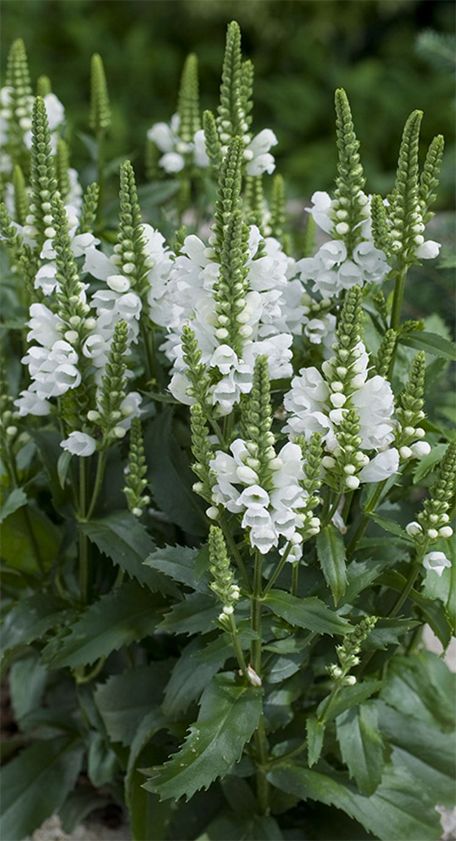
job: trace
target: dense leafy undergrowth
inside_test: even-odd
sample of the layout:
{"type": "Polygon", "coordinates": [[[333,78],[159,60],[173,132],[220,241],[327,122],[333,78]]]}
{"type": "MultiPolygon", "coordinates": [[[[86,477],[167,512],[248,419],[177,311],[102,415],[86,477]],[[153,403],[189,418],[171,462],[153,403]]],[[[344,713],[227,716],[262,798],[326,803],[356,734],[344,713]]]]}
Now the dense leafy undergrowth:
{"type": "Polygon", "coordinates": [[[424,322],[402,320],[404,289],[422,281],[425,260],[452,261],[427,234],[443,151],[443,137],[435,137],[424,156],[419,147],[421,111],[412,112],[403,131],[395,183],[386,199],[368,192],[347,96],[341,88],[335,93],[338,164],[334,192],[315,192],[302,220],[288,220],[284,182],[275,171],[273,130],[252,131],[252,64],[242,58],[239,27],[229,25],[217,114],[199,112],[197,60],[191,55],[184,66],[175,117],[151,127],[147,140],[148,185],[137,187],[132,163],[105,158],[111,108],[101,58],[93,56],[89,130],[79,132],[93,166],[94,182],[82,185],[70,163],[66,112],[43,76],[33,97],[24,45],[13,43],[0,103],[2,203],[0,217],[5,282],[2,290],[1,499],[3,586],[2,662],[16,726],[2,744],[2,838],[21,841],[55,811],[68,830],[108,802],[125,807],[134,839],[438,839],[441,832],[437,805],[451,805],[454,793],[454,687],[444,659],[424,650],[420,633],[427,622],[446,649],[455,623],[456,560],[450,521],[454,512],[456,448],[448,372],[456,351],[442,320],[430,312],[424,322]],[[119,201],[109,199],[120,169],[119,201]]]}

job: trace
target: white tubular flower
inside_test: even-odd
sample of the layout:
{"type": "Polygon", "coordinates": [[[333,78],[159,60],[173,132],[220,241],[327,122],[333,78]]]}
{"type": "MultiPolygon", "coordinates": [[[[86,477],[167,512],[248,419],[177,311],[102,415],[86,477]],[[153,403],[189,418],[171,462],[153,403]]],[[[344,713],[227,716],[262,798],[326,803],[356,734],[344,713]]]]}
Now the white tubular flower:
{"type": "Polygon", "coordinates": [[[46,305],[39,303],[35,303],[30,306],[30,318],[28,324],[30,329],[27,335],[27,342],[37,341],[42,347],[51,348],[55,342],[59,340],[61,335],[61,328],[63,323],[60,317],[49,309],[46,305]]]}
{"type": "Polygon", "coordinates": [[[312,196],[311,199],[313,207],[305,209],[312,217],[318,227],[326,233],[330,234],[333,227],[333,222],[331,216],[332,200],[328,193],[323,191],[315,191],[312,196]]]}
{"type": "Polygon", "coordinates": [[[428,570],[436,572],[439,577],[441,576],[446,568],[451,568],[451,562],[442,551],[432,551],[424,556],[423,561],[423,566],[428,570]]]}
{"type": "Polygon", "coordinates": [[[363,468],[359,474],[359,478],[362,483],[378,482],[383,481],[398,472],[399,466],[399,454],[396,448],[392,448],[379,453],[363,468]]]}
{"type": "Polygon", "coordinates": [[[50,404],[46,399],[39,397],[32,387],[21,392],[18,398],[14,401],[14,405],[17,407],[19,415],[22,417],[29,415],[42,417],[49,415],[51,408],[50,404]]]}
{"type": "Polygon", "coordinates": [[[394,396],[390,385],[383,377],[376,375],[364,383],[352,396],[352,404],[358,413],[360,425],[361,446],[366,449],[382,450],[394,440],[394,424],[393,420],[394,404],[394,396]]]}
{"type": "Polygon", "coordinates": [[[420,259],[432,259],[436,258],[439,254],[441,247],[441,243],[431,240],[427,240],[418,246],[415,252],[416,256],[420,259]]]}
{"type": "Polygon", "coordinates": [[[96,451],[96,442],[93,437],[83,432],[75,431],[69,434],[68,438],[61,441],[60,445],[64,450],[69,452],[73,455],[81,457],[89,457],[96,451]]]}
{"type": "Polygon", "coordinates": [[[52,91],[44,96],[44,102],[48,121],[49,129],[51,133],[55,132],[65,121],[65,110],[62,103],[52,91]]]}
{"type": "Polygon", "coordinates": [[[327,415],[326,407],[330,392],[328,385],[319,371],[314,367],[301,369],[298,376],[294,377],[291,383],[291,390],[286,393],[284,400],[285,409],[291,415],[283,431],[290,432],[295,435],[302,434],[308,439],[315,432],[326,433],[332,426],[327,415]]]}
{"type": "Polygon", "coordinates": [[[201,168],[207,168],[210,162],[206,150],[206,144],[204,130],[200,129],[195,133],[193,141],[194,147],[194,161],[196,165],[201,168]]]}
{"type": "Polygon", "coordinates": [[[246,147],[244,152],[244,156],[247,162],[246,170],[246,174],[252,176],[259,176],[266,172],[270,174],[275,170],[275,161],[273,156],[269,150],[278,143],[277,138],[273,131],[269,129],[262,129],[249,143],[246,147]]]}

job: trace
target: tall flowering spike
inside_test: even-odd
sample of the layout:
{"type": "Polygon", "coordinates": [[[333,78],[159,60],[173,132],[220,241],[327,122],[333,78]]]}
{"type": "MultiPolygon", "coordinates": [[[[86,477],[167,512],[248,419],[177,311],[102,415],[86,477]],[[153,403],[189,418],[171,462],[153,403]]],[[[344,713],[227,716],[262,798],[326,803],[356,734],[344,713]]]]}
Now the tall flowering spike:
{"type": "Polygon", "coordinates": [[[332,665],[328,667],[328,671],[332,679],[338,684],[342,686],[356,684],[356,677],[348,673],[361,662],[359,656],[363,644],[378,621],[378,617],[372,616],[366,616],[355,627],[354,631],[344,638],[342,644],[336,647],[339,665],[332,665]]]}
{"type": "MultiPolygon", "coordinates": [[[[103,434],[102,446],[106,446],[113,440],[123,438],[126,433],[126,429],[118,423],[123,419],[121,405],[126,393],[126,356],[128,348],[128,324],[124,321],[118,321],[115,325],[113,337],[101,384],[96,422],[103,434]]],[[[94,421],[96,416],[92,415],[94,421]]]]}
{"type": "Polygon", "coordinates": [[[247,258],[248,228],[244,223],[240,211],[235,211],[231,216],[226,229],[221,253],[219,274],[214,287],[214,297],[216,309],[216,336],[221,344],[228,344],[238,355],[242,355],[242,350],[244,338],[249,338],[252,332],[250,326],[243,323],[248,288],[246,279],[247,275],[246,262],[247,258]]]}
{"type": "Polygon", "coordinates": [[[99,134],[109,128],[111,120],[111,114],[109,98],[103,62],[99,54],[94,54],[91,59],[91,96],[89,120],[90,127],[95,134],[99,134]]]}
{"type": "Polygon", "coordinates": [[[438,135],[432,140],[427,153],[420,179],[419,192],[419,196],[423,218],[423,222],[427,223],[433,215],[430,211],[430,207],[435,201],[444,149],[444,139],[442,135],[438,135]]]}
{"type": "Polygon", "coordinates": [[[45,97],[52,92],[52,87],[51,82],[48,76],[44,75],[40,75],[37,80],[36,88],[36,92],[37,96],[45,97]]]}
{"type": "Polygon", "coordinates": [[[32,203],[30,207],[30,214],[37,237],[37,244],[40,248],[44,240],[53,235],[46,232],[50,225],[52,229],[52,204],[57,188],[57,183],[48,122],[44,100],[40,97],[36,97],[33,108],[32,125],[31,183],[32,191],[32,203]]]}
{"type": "Polygon", "coordinates": [[[425,415],[423,410],[424,404],[424,395],[426,358],[424,352],[419,352],[415,357],[412,363],[408,380],[405,387],[399,397],[396,415],[399,425],[396,435],[395,443],[399,450],[401,458],[406,460],[412,457],[421,458],[430,452],[430,445],[422,439],[425,437],[425,431],[421,425],[425,415]]]}
{"type": "Polygon", "coordinates": [[[14,412],[13,401],[9,392],[6,377],[6,371],[5,360],[2,352],[0,352],[0,459],[7,470],[14,474],[14,465],[10,465],[14,458],[11,448],[18,436],[17,417],[14,412]]]}
{"type": "Polygon", "coordinates": [[[218,109],[217,125],[220,139],[225,145],[234,137],[243,135],[247,127],[243,118],[243,110],[242,105],[244,90],[243,84],[246,80],[243,77],[241,47],[241,33],[238,23],[233,20],[228,26],[227,31],[220,92],[220,103],[218,109]]]}
{"type": "Polygon", "coordinates": [[[305,504],[300,511],[302,518],[302,524],[300,531],[304,539],[313,537],[320,532],[320,519],[314,515],[315,510],[320,503],[319,490],[321,486],[322,459],[323,453],[321,435],[315,432],[307,442],[303,436],[298,436],[296,442],[301,448],[304,464],[304,479],[300,482],[306,493],[305,504]]]}
{"type": "Polygon", "coordinates": [[[161,171],[159,164],[159,160],[161,156],[161,153],[154,141],[147,137],[145,151],[145,167],[147,180],[151,181],[159,178],[161,171]]]}
{"type": "MultiPolygon", "coordinates": [[[[285,203],[285,187],[283,177],[278,174],[273,177],[270,205],[270,215],[269,226],[271,230],[271,235],[281,241],[283,237],[286,218],[285,203]]],[[[308,219],[311,219],[310,214],[308,219]]]]}
{"type": "Polygon", "coordinates": [[[416,238],[417,233],[416,226],[422,225],[422,217],[419,196],[419,166],[418,161],[420,130],[423,112],[416,109],[407,119],[402,136],[394,191],[390,199],[390,218],[392,242],[392,251],[400,253],[402,262],[407,263],[413,262],[417,243],[416,238]]]}
{"type": "Polygon", "coordinates": [[[265,212],[265,205],[262,181],[262,175],[257,176],[246,176],[245,203],[249,222],[256,225],[261,229],[263,228],[265,212]]]}
{"type": "MultiPolygon", "coordinates": [[[[201,496],[208,503],[212,503],[212,489],[214,482],[214,478],[210,466],[210,462],[213,457],[213,451],[209,441],[209,430],[201,404],[197,403],[190,407],[192,451],[194,462],[191,468],[198,478],[198,480],[193,486],[193,490],[201,496]]],[[[210,508],[208,513],[212,513],[212,508],[210,508]]]]}
{"type": "Polygon", "coordinates": [[[120,191],[119,195],[120,203],[118,242],[115,248],[116,254],[116,259],[120,266],[122,273],[128,276],[132,286],[145,303],[148,290],[147,273],[148,267],[145,252],[145,245],[142,228],[142,217],[137,192],[134,171],[132,165],[128,160],[122,164],[120,171],[120,191]]]}
{"type": "Polygon", "coordinates": [[[381,250],[388,256],[392,254],[392,240],[388,224],[388,217],[387,210],[380,195],[373,195],[371,201],[371,218],[373,239],[375,247],[381,250]]]}
{"type": "Polygon", "coordinates": [[[344,89],[338,89],[335,93],[336,125],[338,160],[335,196],[333,210],[335,231],[344,241],[350,254],[360,238],[360,224],[366,219],[365,212],[366,198],[363,193],[365,180],[359,154],[359,144],[355,132],[349,102],[344,89]]]}
{"type": "Polygon", "coordinates": [[[140,517],[147,506],[150,502],[150,497],[144,493],[148,483],[146,478],[147,468],[141,424],[139,418],[134,418],[131,425],[130,432],[128,465],[126,475],[126,483],[124,489],[124,493],[127,500],[128,507],[135,517],[140,517]]]}
{"type": "Polygon", "coordinates": [[[60,137],[57,143],[56,160],[56,170],[58,190],[63,200],[65,201],[70,191],[69,165],[70,167],[68,144],[60,137]]]}
{"type": "Polygon", "coordinates": [[[415,538],[416,542],[425,549],[430,542],[440,538],[449,539],[453,534],[453,530],[449,524],[450,518],[449,512],[454,504],[456,489],[456,441],[449,444],[441,463],[437,479],[430,491],[429,496],[425,501],[422,510],[418,516],[418,522],[409,523],[406,529],[407,533],[415,538]]]}
{"type": "Polygon", "coordinates": [[[272,424],[272,411],[270,395],[270,385],[268,360],[266,356],[258,356],[255,361],[252,389],[244,404],[242,422],[245,437],[250,455],[246,463],[250,467],[255,471],[258,477],[258,484],[263,488],[268,489],[271,478],[271,463],[276,457],[274,449],[274,436],[271,430],[272,424]]]}
{"type": "Polygon", "coordinates": [[[4,203],[0,203],[0,233],[6,248],[10,262],[13,271],[20,274],[25,280],[24,289],[24,304],[28,307],[33,297],[34,292],[34,288],[33,284],[36,271],[36,264],[31,253],[29,248],[24,243],[22,238],[19,234],[17,229],[10,218],[6,207],[4,203]]]}
{"type": "Polygon", "coordinates": [[[99,186],[97,182],[93,182],[86,188],[83,199],[79,227],[79,233],[92,232],[94,228],[96,220],[99,196],[99,186]]]}
{"type": "Polygon", "coordinates": [[[30,79],[26,49],[22,39],[16,39],[12,45],[8,57],[5,83],[10,92],[9,107],[11,115],[8,122],[8,146],[13,161],[24,165],[28,157],[24,142],[24,134],[31,129],[31,115],[33,96],[30,79]]]}
{"type": "Polygon", "coordinates": [[[381,376],[386,377],[389,371],[395,350],[398,334],[393,328],[386,330],[379,347],[375,362],[375,371],[381,376]]]}
{"type": "Polygon", "coordinates": [[[337,330],[338,348],[339,356],[342,352],[342,359],[346,350],[351,350],[361,337],[362,295],[361,287],[355,286],[347,291],[341,312],[337,330]]]}
{"type": "Polygon", "coordinates": [[[243,127],[244,133],[249,130],[250,130],[252,121],[253,97],[254,68],[253,63],[249,60],[247,60],[242,63],[241,72],[241,104],[243,119],[243,127]]]}
{"type": "Polygon", "coordinates": [[[15,219],[20,225],[24,225],[28,214],[29,207],[29,203],[24,176],[21,168],[19,165],[15,165],[13,171],[14,207],[15,205],[15,219]]]}
{"type": "Polygon", "coordinates": [[[211,526],[209,533],[209,567],[213,580],[210,586],[219,599],[223,606],[219,619],[222,623],[226,624],[234,611],[234,607],[240,596],[240,590],[235,580],[227,552],[224,538],[221,529],[216,526],[211,526]]]}
{"type": "Polygon", "coordinates": [[[218,134],[216,121],[214,115],[209,111],[205,111],[203,114],[203,127],[205,139],[205,144],[206,152],[212,167],[217,173],[222,162],[222,154],[221,145],[218,134]]]}
{"type": "Polygon", "coordinates": [[[221,166],[218,184],[218,189],[214,217],[215,252],[218,258],[221,254],[227,226],[233,212],[239,208],[242,180],[243,145],[241,138],[235,138],[231,143],[221,166]]]}
{"type": "Polygon", "coordinates": [[[52,212],[55,230],[54,231],[53,246],[55,253],[56,274],[57,286],[56,296],[58,303],[58,314],[68,327],[65,337],[68,342],[73,345],[83,338],[85,331],[84,321],[89,308],[84,299],[84,287],[80,280],[76,261],[72,251],[65,208],[59,194],[55,194],[52,204],[52,212]]]}
{"type": "Polygon", "coordinates": [[[187,376],[190,382],[190,386],[189,390],[191,395],[201,406],[206,414],[208,407],[208,394],[210,382],[207,368],[201,361],[201,353],[193,330],[188,325],[184,325],[182,332],[182,342],[183,358],[187,368],[187,376]]]}
{"type": "Polygon", "coordinates": [[[179,131],[179,135],[184,142],[192,142],[195,133],[200,127],[198,68],[198,61],[196,55],[190,53],[185,62],[181,78],[178,100],[178,105],[177,112],[180,118],[179,131]]]}

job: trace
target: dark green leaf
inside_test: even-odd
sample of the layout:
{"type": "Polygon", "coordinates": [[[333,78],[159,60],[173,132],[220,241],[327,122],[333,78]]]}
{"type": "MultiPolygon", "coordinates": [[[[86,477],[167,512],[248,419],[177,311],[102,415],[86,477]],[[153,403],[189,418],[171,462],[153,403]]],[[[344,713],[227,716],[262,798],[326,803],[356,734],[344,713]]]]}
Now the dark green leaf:
{"type": "Polygon", "coordinates": [[[159,794],[162,799],[178,799],[184,795],[189,799],[199,789],[208,787],[213,781],[229,772],[235,763],[239,761],[244,747],[257,728],[262,708],[261,691],[250,686],[236,685],[233,677],[226,675],[219,675],[208,687],[202,697],[200,712],[196,724],[192,726],[185,742],[178,753],[160,768],[154,771],[153,777],[145,784],[148,789],[159,794]]]}
{"type": "Polygon", "coordinates": [[[19,646],[28,644],[33,641],[41,638],[51,628],[59,622],[64,615],[65,602],[61,599],[48,593],[37,593],[32,596],[24,599],[13,607],[8,613],[4,622],[2,633],[2,651],[3,655],[19,646]]]}
{"type": "Polygon", "coordinates": [[[163,411],[150,423],[145,434],[145,445],[149,460],[150,471],[148,476],[154,498],[160,507],[169,517],[171,521],[190,534],[199,536],[207,534],[206,519],[198,498],[192,489],[194,478],[187,459],[179,445],[173,431],[173,410],[166,406],[163,411]]]}
{"type": "Polygon", "coordinates": [[[385,531],[394,535],[397,539],[407,543],[412,544],[413,542],[411,538],[409,538],[402,526],[393,520],[388,519],[377,514],[369,513],[369,519],[385,531]]]}
{"type": "MultiPolygon", "coordinates": [[[[145,790],[142,785],[144,777],[137,769],[147,761],[145,749],[152,738],[159,730],[165,727],[165,719],[159,710],[155,709],[148,712],[139,725],[132,741],[125,779],[125,798],[128,808],[132,833],[134,841],[154,841],[163,837],[160,833],[160,819],[164,804],[159,803],[157,796],[145,790]]],[[[169,818],[169,809],[165,814],[169,818]]]]}
{"type": "Polygon", "coordinates": [[[350,604],[354,603],[357,596],[374,582],[389,561],[382,559],[376,560],[370,559],[361,562],[353,561],[347,568],[347,586],[345,594],[345,601],[350,604]]]}
{"type": "Polygon", "coordinates": [[[414,484],[420,484],[425,477],[434,469],[444,456],[448,446],[447,444],[437,444],[432,448],[430,453],[422,458],[418,463],[414,472],[413,481],[414,484]]]}
{"type": "Polygon", "coordinates": [[[381,698],[400,712],[427,723],[431,726],[438,726],[449,730],[455,725],[455,712],[454,703],[456,683],[456,676],[452,674],[442,659],[430,652],[424,651],[414,656],[396,656],[388,662],[386,681],[381,693],[381,698]]]}
{"type": "Polygon", "coordinates": [[[98,548],[102,553],[106,555],[130,577],[145,585],[153,592],[176,594],[176,590],[164,576],[155,570],[145,568],[144,561],[156,549],[146,530],[129,511],[119,511],[99,520],[94,520],[80,525],[81,529],[98,548]]]}
{"type": "Polygon", "coordinates": [[[419,620],[407,619],[389,619],[385,618],[379,620],[368,636],[365,643],[365,648],[386,649],[388,645],[396,645],[402,636],[420,625],[419,620]]]}
{"type": "Polygon", "coordinates": [[[104,684],[97,686],[94,695],[94,700],[101,715],[107,731],[112,741],[130,745],[140,723],[151,708],[158,706],[161,702],[164,688],[169,672],[169,666],[167,662],[154,662],[147,666],[134,668],[120,674],[111,676],[104,684]]]}
{"type": "Polygon", "coordinates": [[[193,593],[180,602],[173,606],[171,610],[167,613],[158,630],[176,634],[184,634],[207,633],[214,629],[215,623],[220,610],[213,597],[202,593],[193,593]]]}
{"type": "Polygon", "coordinates": [[[58,637],[45,647],[42,658],[53,668],[68,666],[73,667],[93,663],[96,659],[107,656],[114,651],[133,642],[137,642],[155,631],[159,620],[159,610],[163,603],[159,597],[135,582],[129,582],[110,592],[88,607],[66,635],[58,637]]]}
{"type": "Polygon", "coordinates": [[[47,673],[45,667],[41,664],[37,653],[32,650],[29,654],[13,663],[9,673],[9,686],[12,705],[16,722],[21,726],[22,719],[39,707],[46,683],[47,673]]]}
{"type": "Polygon", "coordinates": [[[439,816],[426,794],[416,786],[416,782],[401,769],[389,766],[385,770],[381,784],[371,796],[364,796],[335,776],[310,770],[289,762],[279,766],[268,774],[270,781],[281,790],[305,800],[316,800],[344,811],[360,823],[376,837],[384,841],[437,841],[441,834],[441,829],[439,816]]]}
{"type": "Polygon", "coordinates": [[[336,718],[336,731],[342,757],[349,770],[350,777],[354,778],[361,793],[366,795],[373,794],[380,783],[384,765],[384,744],[378,728],[378,720],[376,708],[371,704],[363,704],[356,708],[348,709],[336,718]]]}
{"type": "Polygon", "coordinates": [[[72,457],[71,453],[67,451],[63,451],[58,459],[57,466],[57,472],[60,485],[62,489],[65,487],[67,477],[71,462],[72,457]]]}
{"type": "Polygon", "coordinates": [[[346,557],[344,540],[342,536],[334,526],[331,524],[321,530],[317,537],[317,554],[320,565],[327,584],[330,588],[335,606],[337,606],[343,597],[345,592],[347,582],[346,571],[346,557]]]}
{"type": "Polygon", "coordinates": [[[347,621],[329,608],[318,597],[299,598],[280,590],[271,590],[264,599],[265,604],[277,615],[292,625],[312,631],[316,633],[333,635],[337,634],[344,635],[350,632],[352,628],[347,621]]]}
{"type": "Polygon", "coordinates": [[[103,798],[90,787],[85,787],[71,792],[59,810],[59,815],[64,832],[68,833],[72,833],[75,828],[83,822],[86,817],[96,810],[104,808],[110,802],[108,798],[103,798]]]}
{"type": "Polygon", "coordinates": [[[6,498],[0,506],[0,524],[10,515],[22,507],[27,504],[27,497],[22,488],[15,488],[6,498]]]}
{"type": "Polygon", "coordinates": [[[91,730],[89,748],[87,758],[87,774],[92,785],[96,788],[112,783],[118,766],[117,756],[113,751],[102,734],[91,730]]]}
{"type": "Polygon", "coordinates": [[[323,745],[325,727],[325,723],[318,721],[315,717],[311,716],[306,719],[307,750],[308,762],[310,768],[317,763],[320,757],[323,745]]]}
{"type": "Polygon", "coordinates": [[[430,354],[450,360],[456,360],[456,344],[435,333],[420,331],[416,331],[411,333],[402,334],[400,340],[401,344],[420,350],[423,350],[430,354]]]}
{"type": "Polygon", "coordinates": [[[35,830],[47,818],[60,808],[69,791],[73,788],[80,771],[83,753],[82,746],[71,741],[64,737],[35,743],[23,751],[1,770],[1,792],[2,814],[0,821],[0,836],[7,841],[21,841],[35,830]]]}
{"type": "Polygon", "coordinates": [[[163,709],[166,715],[173,719],[184,712],[192,701],[197,700],[212,678],[223,665],[228,657],[232,655],[232,647],[228,639],[223,635],[206,644],[200,639],[193,640],[182,652],[179,659],[174,667],[168,684],[166,688],[163,705],[163,709]]]}
{"type": "Polygon", "coordinates": [[[318,718],[322,718],[330,702],[331,702],[330,714],[324,718],[329,721],[339,715],[345,710],[364,702],[380,689],[382,685],[380,681],[367,679],[355,685],[342,688],[334,699],[331,695],[324,699],[319,705],[317,709],[317,714],[318,718]]]}
{"type": "Polygon", "coordinates": [[[158,571],[172,578],[176,581],[199,591],[207,589],[207,576],[204,575],[204,569],[198,568],[198,560],[201,554],[201,550],[188,547],[176,546],[168,546],[154,550],[143,562],[146,566],[158,571]]]}

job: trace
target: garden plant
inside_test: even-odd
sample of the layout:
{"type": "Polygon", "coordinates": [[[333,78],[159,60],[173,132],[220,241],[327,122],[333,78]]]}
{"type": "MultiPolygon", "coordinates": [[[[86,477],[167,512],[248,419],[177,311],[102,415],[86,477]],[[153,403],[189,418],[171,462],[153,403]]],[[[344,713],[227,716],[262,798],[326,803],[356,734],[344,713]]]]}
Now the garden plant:
{"type": "Polygon", "coordinates": [[[0,99],[0,231],[2,254],[1,508],[3,587],[2,667],[12,723],[2,742],[1,838],[22,841],[55,812],[67,831],[110,803],[122,808],[134,841],[245,839],[440,839],[440,810],[454,800],[454,680],[443,658],[425,649],[422,629],[428,624],[445,652],[456,620],[456,554],[451,525],[456,494],[456,440],[449,397],[449,370],[456,353],[441,320],[429,312],[424,321],[404,320],[402,304],[420,265],[443,259],[431,227],[445,140],[438,134],[426,150],[420,144],[421,111],[414,109],[403,126],[384,127],[398,147],[397,175],[387,196],[371,195],[346,91],[335,90],[336,167],[333,190],[303,197],[300,218],[289,218],[285,180],[275,170],[273,129],[254,126],[252,63],[242,56],[240,28],[228,25],[218,107],[200,114],[197,56],[187,57],[169,122],[156,122],[136,145],[144,150],[148,183],[137,185],[134,160],[108,158],[112,98],[101,57],[92,57],[87,125],[76,128],[44,75],[31,84],[24,42],[13,42],[0,99]],[[74,137],[84,145],[93,180],[83,180],[70,163],[74,137]]]}

